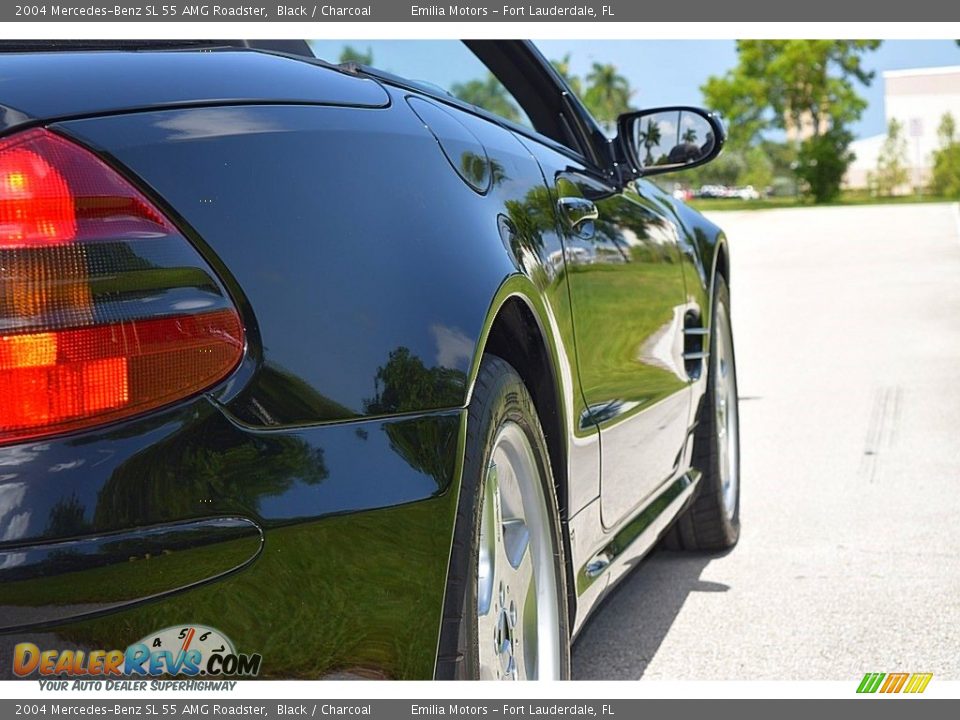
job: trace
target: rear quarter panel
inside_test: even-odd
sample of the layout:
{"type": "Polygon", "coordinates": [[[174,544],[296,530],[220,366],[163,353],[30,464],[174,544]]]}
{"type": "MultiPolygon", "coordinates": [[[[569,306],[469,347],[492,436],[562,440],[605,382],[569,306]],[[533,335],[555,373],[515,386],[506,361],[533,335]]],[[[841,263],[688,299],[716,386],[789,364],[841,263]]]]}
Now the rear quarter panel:
{"type": "MultiPolygon", "coordinates": [[[[89,146],[144,188],[181,226],[220,274],[246,320],[249,358],[233,377],[213,391],[144,418],[44,442],[0,448],[0,492],[6,504],[0,519],[1,550],[14,558],[18,549],[61,538],[119,532],[206,517],[232,516],[252,519],[263,531],[263,549],[253,562],[224,579],[118,610],[109,607],[111,580],[99,574],[20,587],[0,597],[29,620],[31,606],[54,605],[73,618],[79,602],[102,617],[48,623],[0,637],[5,677],[13,644],[24,639],[49,647],[120,648],[158,628],[181,623],[207,623],[227,633],[242,652],[262,652],[267,677],[321,677],[344,670],[378,677],[429,678],[433,671],[462,454],[464,407],[492,316],[508,296],[521,295],[535,313],[562,365],[565,387],[576,377],[565,342],[569,320],[561,267],[548,261],[559,249],[538,165],[508,131],[477,119],[464,119],[499,168],[487,192],[479,193],[462,181],[400,92],[393,92],[389,107],[365,109],[298,104],[173,108],[57,122],[52,128],[89,146]]],[[[171,572],[176,555],[148,559],[140,565],[147,581],[171,572]]]]}

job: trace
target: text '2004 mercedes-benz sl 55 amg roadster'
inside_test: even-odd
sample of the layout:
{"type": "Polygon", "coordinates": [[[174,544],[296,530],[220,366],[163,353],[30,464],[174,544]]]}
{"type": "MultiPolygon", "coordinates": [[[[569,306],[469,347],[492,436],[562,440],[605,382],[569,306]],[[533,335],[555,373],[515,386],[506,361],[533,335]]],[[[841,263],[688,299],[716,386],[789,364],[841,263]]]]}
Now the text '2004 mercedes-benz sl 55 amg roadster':
{"type": "Polygon", "coordinates": [[[335,677],[535,679],[570,677],[570,645],[601,598],[659,541],[678,549],[721,550],[735,545],[739,532],[738,418],[727,243],[721,230],[645,178],[701,165],[720,153],[725,131],[716,115],[689,106],[630,111],[603,129],[531,43],[516,41],[393,43],[372,63],[325,58],[321,43],[282,41],[6,42],[0,51],[0,650],[4,677],[335,677]],[[422,74],[469,67],[488,91],[479,101],[422,74]]]}

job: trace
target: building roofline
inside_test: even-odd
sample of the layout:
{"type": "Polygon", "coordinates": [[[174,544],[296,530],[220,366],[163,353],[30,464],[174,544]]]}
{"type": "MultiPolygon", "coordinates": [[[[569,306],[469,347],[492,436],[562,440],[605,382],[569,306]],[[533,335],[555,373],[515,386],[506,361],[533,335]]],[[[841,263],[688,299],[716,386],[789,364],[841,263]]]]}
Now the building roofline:
{"type": "Polygon", "coordinates": [[[956,74],[960,74],[960,64],[953,66],[944,66],[921,68],[903,69],[883,71],[883,78],[897,77],[920,76],[956,74]]]}

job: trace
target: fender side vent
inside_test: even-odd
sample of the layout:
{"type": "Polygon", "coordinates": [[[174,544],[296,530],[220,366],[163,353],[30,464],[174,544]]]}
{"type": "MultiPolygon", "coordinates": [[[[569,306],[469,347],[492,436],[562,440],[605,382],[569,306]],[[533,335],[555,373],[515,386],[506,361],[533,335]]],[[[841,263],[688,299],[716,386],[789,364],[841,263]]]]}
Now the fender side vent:
{"type": "Polygon", "coordinates": [[[709,356],[709,329],[703,326],[701,316],[693,311],[686,313],[684,320],[684,349],[683,356],[686,373],[691,380],[699,380],[702,375],[709,356]]]}

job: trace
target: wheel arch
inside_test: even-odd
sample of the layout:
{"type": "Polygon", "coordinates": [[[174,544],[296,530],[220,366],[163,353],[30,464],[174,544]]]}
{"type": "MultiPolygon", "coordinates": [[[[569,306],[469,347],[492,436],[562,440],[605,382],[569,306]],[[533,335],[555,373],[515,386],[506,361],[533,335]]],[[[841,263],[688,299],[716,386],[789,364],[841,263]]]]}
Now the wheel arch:
{"type": "Polygon", "coordinates": [[[726,237],[721,235],[721,239],[718,239],[714,256],[713,271],[711,281],[711,292],[713,287],[713,283],[718,274],[722,276],[729,286],[730,282],[729,251],[726,237]]]}
{"type": "Polygon", "coordinates": [[[706,283],[703,289],[703,298],[706,304],[707,317],[711,326],[713,321],[713,311],[714,293],[717,277],[722,276],[729,287],[730,281],[730,259],[728,241],[724,232],[713,225],[713,232],[706,234],[700,234],[698,245],[699,263],[706,283]]]}
{"type": "Polygon", "coordinates": [[[555,318],[536,287],[526,276],[517,275],[509,278],[504,282],[490,306],[484,327],[471,367],[468,386],[467,405],[471,400],[483,353],[491,353],[506,361],[517,371],[531,395],[544,433],[550,460],[566,557],[569,615],[572,624],[576,609],[576,597],[568,522],[570,514],[569,497],[568,458],[570,393],[573,389],[572,371],[566,361],[555,318]]]}
{"type": "Polygon", "coordinates": [[[533,285],[523,276],[513,276],[505,281],[491,303],[471,366],[466,403],[470,403],[483,354],[492,353],[509,362],[520,375],[532,396],[543,428],[554,476],[558,502],[564,521],[568,510],[566,479],[568,429],[565,410],[568,406],[564,385],[565,381],[560,372],[562,350],[558,345],[555,334],[552,330],[552,316],[533,285]]]}

